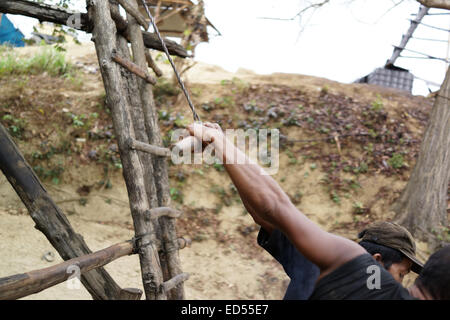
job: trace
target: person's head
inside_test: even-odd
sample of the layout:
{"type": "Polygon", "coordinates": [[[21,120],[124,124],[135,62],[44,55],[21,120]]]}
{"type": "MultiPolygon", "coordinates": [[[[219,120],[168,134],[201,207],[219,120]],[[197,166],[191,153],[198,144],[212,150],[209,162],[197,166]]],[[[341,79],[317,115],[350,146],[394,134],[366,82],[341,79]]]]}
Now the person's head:
{"type": "Polygon", "coordinates": [[[446,300],[450,300],[450,245],[447,245],[430,256],[416,280],[415,285],[420,291],[422,295],[433,299],[446,300]]]}
{"type": "Polygon", "coordinates": [[[420,273],[423,265],[415,255],[415,243],[413,238],[407,229],[395,223],[389,222],[377,222],[370,225],[357,235],[361,240],[359,244],[367,250],[379,263],[383,265],[386,270],[389,271],[396,281],[402,283],[404,277],[411,270],[416,273],[420,273]]]}
{"type": "Polygon", "coordinates": [[[402,283],[404,276],[410,272],[412,264],[411,260],[404,255],[398,250],[375,243],[367,241],[361,241],[359,244],[369,253],[372,255],[374,259],[378,262],[389,272],[397,282],[402,283]]]}

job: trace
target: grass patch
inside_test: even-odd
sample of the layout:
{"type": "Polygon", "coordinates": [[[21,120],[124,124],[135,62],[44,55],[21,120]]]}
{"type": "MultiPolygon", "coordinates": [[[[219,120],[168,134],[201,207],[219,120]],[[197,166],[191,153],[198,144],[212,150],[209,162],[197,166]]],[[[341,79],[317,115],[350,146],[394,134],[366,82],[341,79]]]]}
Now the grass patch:
{"type": "Polygon", "coordinates": [[[75,72],[75,68],[71,63],[67,61],[64,53],[50,46],[44,46],[33,57],[20,57],[12,48],[4,47],[0,48],[0,77],[12,75],[35,74],[39,74],[46,73],[52,76],[61,76],[66,77],[73,76],[75,72]]]}

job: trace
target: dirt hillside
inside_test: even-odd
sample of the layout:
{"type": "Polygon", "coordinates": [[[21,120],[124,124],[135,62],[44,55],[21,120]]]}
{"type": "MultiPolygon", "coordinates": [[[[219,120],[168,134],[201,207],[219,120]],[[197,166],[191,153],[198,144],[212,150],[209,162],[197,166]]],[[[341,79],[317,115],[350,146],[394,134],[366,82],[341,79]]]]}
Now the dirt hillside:
{"type": "MultiPolygon", "coordinates": [[[[223,128],[259,129],[278,128],[281,134],[280,167],[274,177],[289,195],[295,205],[313,220],[328,230],[355,239],[358,231],[372,221],[394,218],[389,207],[404,187],[414,163],[433,99],[362,84],[343,84],[320,78],[289,74],[259,75],[244,69],[232,74],[216,66],[198,63],[186,73],[190,90],[202,120],[219,122],[223,128]]],[[[113,129],[95,54],[92,44],[68,46],[67,57],[77,71],[67,78],[45,74],[0,76],[0,120],[10,131],[22,152],[39,176],[52,197],[66,213],[75,230],[82,235],[93,251],[133,237],[132,223],[113,129]]],[[[179,251],[183,269],[192,275],[186,283],[187,299],[281,299],[289,280],[282,269],[256,242],[258,228],[244,208],[222,165],[172,165],[170,170],[172,205],[185,213],[177,224],[178,234],[192,238],[192,246],[179,251]]],[[[0,175],[0,277],[50,266],[62,260],[42,234],[33,228],[33,223],[21,202],[5,178],[0,175]],[[49,251],[56,255],[54,261],[47,261],[42,257],[49,251]]],[[[185,126],[191,119],[190,111],[178,89],[171,82],[171,72],[164,58],[155,54],[155,58],[164,71],[165,78],[159,80],[154,92],[162,131],[168,144],[172,130],[185,126]]],[[[142,288],[138,258],[130,256],[111,263],[106,268],[121,286],[142,288]]],[[[64,283],[25,299],[91,299],[85,288],[70,289],[64,283]]],[[[17,55],[34,55],[39,48],[15,49],[17,55]]],[[[419,243],[419,256],[425,259],[429,253],[425,243],[419,243]]]]}

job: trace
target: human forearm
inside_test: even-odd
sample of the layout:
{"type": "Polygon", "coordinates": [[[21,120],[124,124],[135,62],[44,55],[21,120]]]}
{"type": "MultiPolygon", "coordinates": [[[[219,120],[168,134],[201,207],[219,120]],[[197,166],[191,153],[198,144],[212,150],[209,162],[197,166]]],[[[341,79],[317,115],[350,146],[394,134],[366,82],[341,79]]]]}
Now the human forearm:
{"type": "Polygon", "coordinates": [[[267,227],[271,224],[272,228],[277,226],[279,212],[276,212],[275,208],[278,204],[291,201],[275,180],[264,172],[260,166],[246,156],[239,148],[235,147],[233,143],[224,137],[219,135],[215,140],[214,145],[216,151],[216,155],[223,161],[225,169],[238,190],[244,204],[256,221],[260,224],[266,222],[267,227]]]}
{"type": "Polygon", "coordinates": [[[229,175],[236,187],[245,205],[256,221],[266,223],[269,228],[276,228],[284,233],[304,256],[319,267],[321,271],[326,273],[365,251],[357,244],[347,239],[333,235],[323,230],[304,215],[293,205],[289,198],[273,178],[264,173],[263,169],[250,159],[230,141],[228,141],[220,128],[217,124],[206,123],[201,125],[195,124],[188,127],[191,134],[202,141],[203,146],[210,146],[214,147],[216,157],[222,160],[229,175]]]}

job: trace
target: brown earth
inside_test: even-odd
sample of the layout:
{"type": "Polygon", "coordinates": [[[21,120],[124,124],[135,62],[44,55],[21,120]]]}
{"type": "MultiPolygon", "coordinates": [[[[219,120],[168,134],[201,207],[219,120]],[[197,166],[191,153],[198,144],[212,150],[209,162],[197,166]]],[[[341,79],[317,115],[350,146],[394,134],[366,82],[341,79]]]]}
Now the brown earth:
{"type": "MultiPolygon", "coordinates": [[[[280,151],[280,170],[274,176],[302,212],[326,229],[354,239],[361,228],[373,221],[394,218],[389,207],[404,187],[415,159],[432,100],[378,87],[358,84],[344,84],[320,78],[289,74],[258,75],[243,68],[236,73],[227,72],[219,67],[198,63],[187,72],[189,89],[202,119],[219,122],[224,128],[253,128],[276,127],[287,140],[280,151]],[[402,154],[400,165],[393,160],[395,154],[402,154]]],[[[66,54],[79,69],[75,77],[67,79],[50,77],[46,74],[0,78],[0,120],[7,114],[24,121],[14,138],[27,159],[39,174],[50,194],[66,213],[75,230],[82,235],[93,251],[130,238],[133,234],[127,196],[108,111],[104,104],[104,91],[92,44],[70,45],[66,54]],[[84,125],[75,125],[75,115],[84,125]]],[[[281,299],[289,280],[281,268],[256,242],[257,227],[242,205],[221,165],[170,165],[172,206],[182,209],[185,215],[177,223],[178,234],[193,239],[192,246],[179,251],[183,269],[192,275],[185,285],[187,299],[281,299]]],[[[58,257],[50,263],[42,258],[48,250],[58,255],[42,234],[33,228],[33,223],[8,181],[0,176],[0,277],[46,267],[62,260],[58,257]]],[[[155,91],[162,132],[167,136],[171,130],[189,123],[191,116],[183,98],[169,81],[160,81],[155,91]]],[[[121,286],[142,288],[138,258],[131,256],[112,262],[106,268],[121,286]]],[[[86,289],[72,290],[64,283],[25,299],[90,299],[86,289]]],[[[428,254],[426,243],[419,243],[419,255],[424,261],[428,254]]],[[[171,76],[169,65],[157,58],[167,77],[171,76]]],[[[33,54],[37,48],[23,48],[18,54],[33,54]]],[[[2,120],[3,124],[11,129],[13,122],[2,120]]],[[[409,277],[405,283],[411,283],[414,277],[409,277]]]]}

